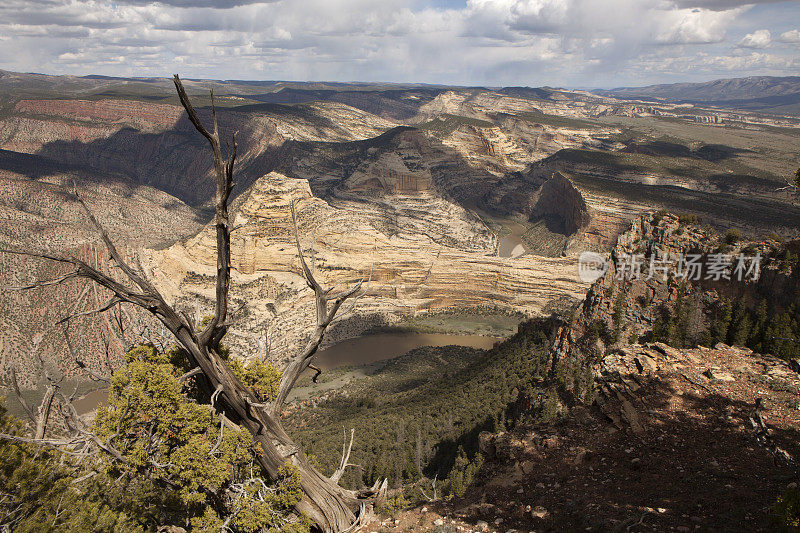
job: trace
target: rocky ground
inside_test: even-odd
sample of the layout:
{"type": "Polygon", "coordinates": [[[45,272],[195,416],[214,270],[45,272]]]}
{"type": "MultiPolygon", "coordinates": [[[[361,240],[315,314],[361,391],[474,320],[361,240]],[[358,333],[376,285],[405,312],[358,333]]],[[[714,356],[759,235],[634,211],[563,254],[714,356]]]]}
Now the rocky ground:
{"type": "Polygon", "coordinates": [[[752,422],[757,398],[763,398],[763,413],[772,443],[795,458],[799,452],[800,378],[785,361],[722,344],[712,349],[677,350],[660,345],[633,345],[606,357],[596,368],[595,401],[590,408],[579,407],[557,422],[515,428],[512,432],[481,436],[481,450],[490,458],[479,475],[479,480],[462,499],[424,504],[366,525],[359,531],[679,531],[771,531],[770,512],[779,494],[796,481],[796,470],[759,443],[752,422]]]}

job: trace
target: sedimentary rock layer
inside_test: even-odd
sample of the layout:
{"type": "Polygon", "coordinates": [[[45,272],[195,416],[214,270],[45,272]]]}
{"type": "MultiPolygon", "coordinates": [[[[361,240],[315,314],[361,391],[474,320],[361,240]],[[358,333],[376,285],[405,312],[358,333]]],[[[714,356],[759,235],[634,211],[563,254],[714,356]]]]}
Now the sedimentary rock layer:
{"type": "MultiPolygon", "coordinates": [[[[308,182],[273,173],[258,180],[236,203],[232,252],[233,279],[231,307],[237,311],[230,341],[250,355],[266,330],[271,359],[281,362],[298,347],[311,327],[313,298],[299,275],[297,252],[293,243],[289,204],[296,201],[301,241],[306,255],[314,257],[318,277],[327,284],[343,286],[365,278],[366,294],[359,302],[352,322],[329,340],[357,333],[375,319],[390,322],[397,316],[436,308],[489,306],[538,313],[550,302],[566,298],[580,298],[586,286],[578,279],[575,258],[550,258],[527,255],[515,258],[497,258],[494,237],[459,208],[427,193],[410,199],[399,196],[384,199],[400,211],[414,201],[426,203],[427,212],[424,218],[409,211],[405,216],[416,219],[417,227],[401,223],[390,231],[377,220],[381,209],[351,199],[334,206],[312,195],[308,182]],[[433,232],[438,220],[451,221],[451,241],[443,242],[423,228],[426,223],[433,232]]],[[[196,236],[162,251],[148,251],[145,260],[148,271],[167,295],[189,310],[199,304],[202,314],[211,308],[215,267],[213,234],[210,226],[196,236]]]]}

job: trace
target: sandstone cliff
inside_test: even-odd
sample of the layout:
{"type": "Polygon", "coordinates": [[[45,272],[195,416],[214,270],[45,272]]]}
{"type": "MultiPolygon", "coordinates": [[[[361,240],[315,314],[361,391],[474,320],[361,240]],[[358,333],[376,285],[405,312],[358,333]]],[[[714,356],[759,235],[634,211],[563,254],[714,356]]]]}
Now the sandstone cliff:
{"type": "MultiPolygon", "coordinates": [[[[415,216],[416,223],[435,228],[437,219],[450,225],[449,239],[436,238],[435,229],[408,231],[406,224],[392,225],[390,232],[380,219],[381,210],[353,200],[328,202],[312,195],[308,182],[273,173],[258,180],[237,202],[234,218],[232,308],[240,310],[234,314],[231,340],[244,354],[255,355],[253,339],[268,336],[271,359],[281,363],[301,342],[311,323],[312,297],[299,275],[299,265],[294,248],[288,206],[293,199],[297,203],[301,240],[307,253],[313,245],[317,274],[329,284],[347,284],[362,278],[368,279],[366,296],[360,300],[355,314],[332,331],[329,341],[356,334],[376,322],[391,322],[398,316],[436,308],[493,306],[536,314],[555,300],[580,298],[585,286],[578,278],[574,258],[550,258],[527,255],[515,258],[496,257],[493,236],[462,209],[428,194],[384,199],[398,211],[416,203],[418,211],[425,210],[427,217],[415,216]]],[[[202,310],[210,309],[215,268],[212,231],[208,227],[198,235],[162,251],[148,250],[142,260],[163,292],[178,302],[179,306],[194,311],[196,297],[202,310]]]]}
{"type": "MultiPolygon", "coordinates": [[[[83,169],[88,173],[100,172],[123,176],[136,182],[155,187],[194,205],[207,203],[213,193],[213,182],[210,178],[211,163],[204,140],[198,137],[180,106],[111,99],[105,100],[20,100],[8,115],[0,119],[0,148],[21,153],[33,154],[83,169]]],[[[243,190],[258,177],[276,168],[288,153],[283,147],[285,141],[312,141],[343,142],[372,137],[395,124],[357,109],[334,103],[318,103],[306,106],[252,105],[229,109],[219,117],[221,131],[236,132],[239,147],[238,168],[239,190],[243,190]]],[[[209,117],[209,109],[200,109],[201,116],[209,117]]]]}
{"type": "Polygon", "coordinates": [[[531,217],[557,217],[563,224],[564,229],[567,235],[573,235],[589,224],[590,217],[587,205],[582,195],[567,177],[560,173],[555,173],[552,178],[546,181],[540,188],[537,202],[532,211],[531,217]]]}

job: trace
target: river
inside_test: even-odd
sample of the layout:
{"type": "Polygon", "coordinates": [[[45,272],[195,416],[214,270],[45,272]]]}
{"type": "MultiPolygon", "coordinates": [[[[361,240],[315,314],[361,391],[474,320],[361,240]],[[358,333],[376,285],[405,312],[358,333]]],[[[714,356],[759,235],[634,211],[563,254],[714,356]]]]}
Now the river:
{"type": "MultiPolygon", "coordinates": [[[[427,346],[439,346],[456,345],[484,349],[489,349],[502,339],[494,337],[430,333],[381,333],[344,340],[318,352],[315,358],[315,364],[324,370],[347,366],[360,366],[387,360],[404,354],[414,349],[427,346]]],[[[87,414],[94,410],[105,400],[108,392],[104,389],[93,391],[76,400],[74,404],[79,414],[87,414]]]]}
{"type": "Polygon", "coordinates": [[[455,345],[486,349],[491,349],[500,338],[471,335],[458,335],[431,333],[386,333],[380,334],[368,335],[342,341],[326,349],[320,351],[315,358],[315,364],[322,369],[327,370],[344,366],[359,366],[389,359],[400,356],[414,349],[426,346],[440,346],[455,345]]]}
{"type": "Polygon", "coordinates": [[[522,237],[527,230],[527,227],[515,221],[504,221],[505,228],[511,231],[510,233],[499,237],[498,241],[498,256],[508,258],[518,257],[526,252],[522,237]]]}

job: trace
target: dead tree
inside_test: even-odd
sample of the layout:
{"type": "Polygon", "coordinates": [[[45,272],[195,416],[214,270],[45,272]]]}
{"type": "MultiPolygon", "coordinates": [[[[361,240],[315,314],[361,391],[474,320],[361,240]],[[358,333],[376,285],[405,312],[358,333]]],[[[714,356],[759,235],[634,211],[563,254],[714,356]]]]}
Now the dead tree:
{"type": "MultiPolygon", "coordinates": [[[[107,233],[80,197],[78,199],[92,225],[99,234],[112,259],[124,276],[122,281],[75,257],[15,250],[5,252],[36,257],[65,264],[74,269],[63,279],[84,278],[110,291],[112,299],[96,311],[101,312],[123,303],[131,304],[145,310],[161,322],[186,352],[195,372],[201,373],[211,394],[213,407],[252,433],[257,459],[269,476],[276,478],[280,467],[288,463],[298,468],[304,496],[296,509],[311,518],[325,532],[351,531],[385,496],[387,483],[378,481],[369,489],[358,491],[347,490],[337,484],[342,471],[349,464],[345,456],[333,477],[326,477],[311,465],[307,457],[286,432],[280,418],[285,401],[299,377],[312,363],[328,328],[345,301],[358,298],[364,279],[339,292],[322,286],[305,260],[299,239],[295,212],[292,208],[296,244],[303,276],[315,295],[316,323],[305,348],[294,358],[283,372],[276,399],[268,404],[260,403],[256,395],[239,381],[220,356],[220,343],[229,328],[228,310],[231,262],[229,200],[234,185],[233,173],[237,147],[235,136],[223,155],[212,91],[211,96],[212,130],[207,129],[194,109],[179,77],[175,75],[174,82],[180,101],[194,127],[209,143],[213,156],[216,185],[214,225],[216,234],[217,267],[215,308],[212,318],[202,330],[196,330],[194,321],[176,311],[142,273],[124,260],[107,233]]],[[[23,439],[49,445],[75,445],[77,441],[93,444],[118,460],[125,460],[116,450],[87,431],[73,411],[78,438],[68,439],[23,439]]]]}

